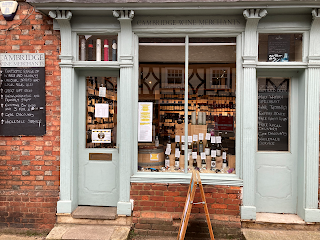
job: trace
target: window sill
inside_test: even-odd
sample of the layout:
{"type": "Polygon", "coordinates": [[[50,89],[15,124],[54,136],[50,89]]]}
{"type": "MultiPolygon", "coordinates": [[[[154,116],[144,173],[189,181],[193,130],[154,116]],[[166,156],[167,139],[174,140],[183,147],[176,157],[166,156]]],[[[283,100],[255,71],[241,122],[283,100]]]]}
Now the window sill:
{"type": "Polygon", "coordinates": [[[293,68],[297,69],[296,68],[304,69],[308,67],[308,64],[303,62],[258,62],[257,64],[257,68],[285,68],[289,69],[293,68]]]}
{"type": "MultiPolygon", "coordinates": [[[[140,183],[138,182],[151,183],[174,183],[189,184],[191,177],[191,173],[186,174],[184,173],[175,173],[153,172],[136,172],[131,178],[131,182],[140,183]]],[[[239,178],[236,174],[211,174],[201,173],[200,175],[202,184],[215,185],[241,186],[243,186],[243,180],[239,178]]]]}

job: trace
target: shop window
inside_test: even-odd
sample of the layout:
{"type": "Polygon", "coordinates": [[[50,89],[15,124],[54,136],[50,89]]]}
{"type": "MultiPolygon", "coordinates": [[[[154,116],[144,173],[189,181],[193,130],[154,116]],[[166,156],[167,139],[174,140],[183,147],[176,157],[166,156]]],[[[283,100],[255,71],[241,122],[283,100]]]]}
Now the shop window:
{"type": "Polygon", "coordinates": [[[79,60],[82,61],[117,61],[117,36],[115,35],[79,35],[79,60]]]}
{"type": "Polygon", "coordinates": [[[270,34],[260,33],[259,36],[259,49],[258,58],[260,62],[302,62],[302,44],[303,34],[292,34],[294,33],[289,34],[275,33],[270,34]]]}
{"type": "Polygon", "coordinates": [[[86,118],[86,148],[114,148],[116,145],[117,115],[117,77],[97,77],[88,76],[86,79],[86,99],[87,103],[86,118]]]}
{"type": "Polygon", "coordinates": [[[185,157],[188,158],[188,171],[195,168],[204,173],[221,174],[230,174],[235,173],[235,151],[236,67],[236,38],[189,38],[189,44],[185,43],[185,38],[139,38],[139,69],[140,73],[139,84],[138,160],[138,171],[147,172],[172,172],[181,173],[185,172],[185,157]],[[189,46],[189,51],[188,77],[185,76],[185,48],[189,46]],[[188,139],[185,139],[184,125],[188,120],[188,139]],[[185,84],[186,80],[188,84],[188,96],[185,96],[185,84]],[[184,109],[186,100],[188,108],[184,109]]]}

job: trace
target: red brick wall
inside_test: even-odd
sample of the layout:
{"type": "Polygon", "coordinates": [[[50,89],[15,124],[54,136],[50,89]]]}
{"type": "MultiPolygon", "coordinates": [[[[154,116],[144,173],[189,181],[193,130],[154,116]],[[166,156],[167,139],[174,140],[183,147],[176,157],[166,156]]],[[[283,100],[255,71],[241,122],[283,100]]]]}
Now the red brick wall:
{"type": "Polygon", "coordinates": [[[60,112],[60,71],[58,58],[60,45],[60,36],[59,32],[53,30],[52,23],[52,19],[36,11],[28,4],[23,2],[19,2],[19,7],[16,15],[13,21],[6,22],[2,16],[0,16],[0,53],[45,53],[46,61],[45,65],[46,95],[46,135],[37,137],[33,136],[5,137],[0,137],[0,227],[9,227],[43,229],[51,229],[56,221],[56,203],[58,199],[59,189],[59,160],[60,150],[59,146],[60,112]]]}
{"type": "MultiPolygon", "coordinates": [[[[186,199],[188,188],[188,184],[164,184],[142,183],[131,183],[131,197],[134,201],[133,221],[135,230],[138,234],[159,235],[171,235],[176,236],[178,232],[182,214],[186,199]]],[[[240,208],[241,202],[240,197],[241,191],[241,187],[204,185],[204,191],[213,229],[214,235],[218,238],[239,238],[241,234],[240,231],[241,226],[240,219],[240,208]]],[[[204,209],[202,204],[193,205],[187,230],[186,238],[194,239],[196,237],[203,239],[209,236],[209,232],[205,218],[204,209]]],[[[195,196],[194,202],[202,202],[199,187],[195,196]]]]}

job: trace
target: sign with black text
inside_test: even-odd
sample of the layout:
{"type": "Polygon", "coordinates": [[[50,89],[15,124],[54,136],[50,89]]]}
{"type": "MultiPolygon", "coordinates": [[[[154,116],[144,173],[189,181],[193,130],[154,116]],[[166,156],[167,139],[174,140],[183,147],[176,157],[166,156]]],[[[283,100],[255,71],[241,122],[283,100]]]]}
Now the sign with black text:
{"type": "Polygon", "coordinates": [[[45,134],[46,130],[45,92],[45,57],[44,53],[4,53],[0,55],[1,77],[0,93],[1,91],[0,102],[0,136],[19,136],[23,135],[30,136],[41,136],[45,134]]]}
{"type": "Polygon", "coordinates": [[[289,144],[289,104],[289,79],[285,78],[259,78],[258,81],[258,151],[289,151],[289,144]]]}

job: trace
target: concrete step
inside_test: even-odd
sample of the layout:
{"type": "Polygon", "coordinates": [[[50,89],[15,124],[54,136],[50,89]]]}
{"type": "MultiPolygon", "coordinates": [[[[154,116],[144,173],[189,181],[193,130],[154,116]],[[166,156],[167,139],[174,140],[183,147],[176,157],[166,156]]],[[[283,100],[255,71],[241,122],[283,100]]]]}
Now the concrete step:
{"type": "Polygon", "coordinates": [[[304,221],[298,216],[294,214],[284,214],[264,213],[257,213],[256,216],[256,220],[248,221],[242,221],[241,223],[242,229],[249,229],[272,230],[291,230],[314,231],[318,231],[320,230],[320,226],[317,222],[317,224],[313,223],[308,223],[304,221]]]}
{"type": "Polygon", "coordinates": [[[115,207],[107,207],[89,206],[78,206],[72,213],[72,217],[76,219],[95,219],[108,220],[112,220],[116,219],[117,215],[117,208],[115,207]]]}
{"type": "Polygon", "coordinates": [[[126,240],[128,237],[131,228],[128,226],[103,225],[94,225],[72,224],[57,224],[50,232],[46,238],[46,239],[51,240],[58,240],[62,239],[67,240],[107,240],[126,240]]]}
{"type": "Polygon", "coordinates": [[[306,231],[286,230],[268,230],[248,229],[242,229],[242,231],[243,235],[246,240],[319,240],[320,238],[320,232],[318,231],[306,231]]]}

